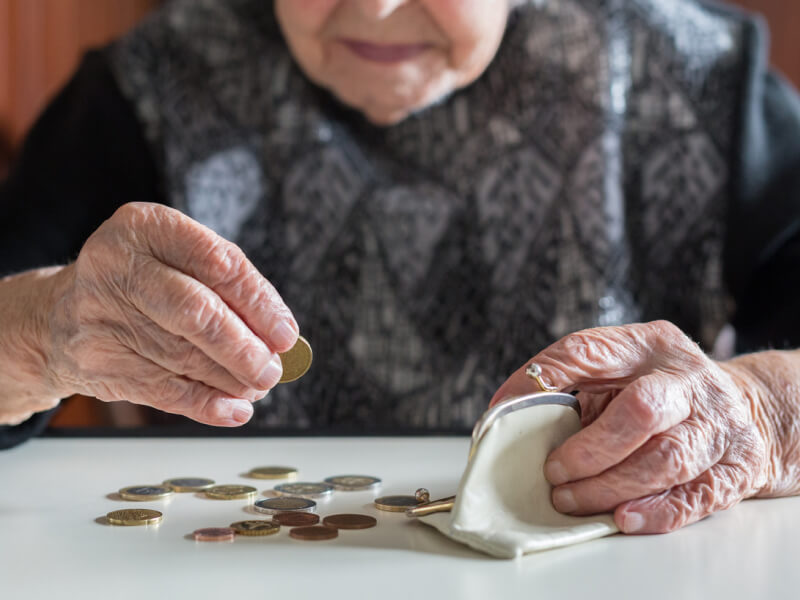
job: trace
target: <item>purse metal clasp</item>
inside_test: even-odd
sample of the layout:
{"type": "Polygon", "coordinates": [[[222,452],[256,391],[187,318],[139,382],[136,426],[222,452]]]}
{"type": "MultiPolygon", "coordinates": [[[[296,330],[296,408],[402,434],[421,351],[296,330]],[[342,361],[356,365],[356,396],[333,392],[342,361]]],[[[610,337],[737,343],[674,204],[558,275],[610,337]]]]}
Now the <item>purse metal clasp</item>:
{"type": "MultiPolygon", "coordinates": [[[[486,434],[499,419],[512,412],[536,406],[549,405],[561,405],[571,407],[580,415],[580,405],[578,401],[573,395],[561,392],[547,385],[541,378],[542,371],[538,364],[531,363],[526,370],[526,375],[536,381],[539,387],[540,391],[505,400],[486,411],[476,423],[473,429],[468,461],[472,459],[479,444],[486,434]]],[[[414,518],[440,512],[450,512],[454,506],[456,495],[438,500],[424,502],[415,507],[406,510],[406,516],[414,518]]],[[[427,490],[419,489],[417,495],[427,490]]]]}

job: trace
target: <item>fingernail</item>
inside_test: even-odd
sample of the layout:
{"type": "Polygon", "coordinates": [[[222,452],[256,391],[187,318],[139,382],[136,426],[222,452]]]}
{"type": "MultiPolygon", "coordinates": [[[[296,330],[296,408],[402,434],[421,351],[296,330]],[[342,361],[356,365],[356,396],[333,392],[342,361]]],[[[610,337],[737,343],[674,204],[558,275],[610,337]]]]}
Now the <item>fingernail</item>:
{"type": "Polygon", "coordinates": [[[297,336],[295,329],[286,320],[280,320],[273,328],[270,334],[270,341],[276,346],[287,349],[293,345],[297,336]]]}
{"type": "Polygon", "coordinates": [[[624,533],[634,533],[642,529],[644,525],[644,519],[641,514],[634,512],[629,512],[624,514],[622,521],[622,529],[624,533]]]}
{"type": "Polygon", "coordinates": [[[556,489],[553,493],[553,503],[555,507],[559,512],[566,513],[574,512],[577,508],[577,504],[572,491],[568,489],[556,489]]]}
{"type": "Polygon", "coordinates": [[[276,354],[267,364],[267,365],[258,377],[258,383],[261,389],[269,390],[275,387],[283,374],[283,366],[280,357],[276,354]]]}
{"type": "Polygon", "coordinates": [[[233,404],[232,416],[233,420],[242,424],[247,423],[253,415],[253,407],[249,402],[235,401],[231,403],[233,404]]]}
{"type": "Polygon", "coordinates": [[[569,476],[561,463],[557,460],[549,460],[545,462],[544,473],[547,480],[554,486],[560,485],[569,481],[569,476]]]}
{"type": "Polygon", "coordinates": [[[283,373],[282,364],[279,357],[275,355],[266,366],[259,375],[258,384],[262,389],[269,390],[277,384],[283,373]]]}

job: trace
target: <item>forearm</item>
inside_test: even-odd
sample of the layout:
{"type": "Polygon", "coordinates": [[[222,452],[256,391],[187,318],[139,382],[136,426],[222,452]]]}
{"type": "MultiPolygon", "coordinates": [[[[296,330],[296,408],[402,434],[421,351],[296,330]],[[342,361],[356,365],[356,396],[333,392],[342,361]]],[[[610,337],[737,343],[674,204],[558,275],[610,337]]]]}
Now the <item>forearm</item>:
{"type": "Polygon", "coordinates": [[[39,269],[0,279],[0,424],[16,424],[25,420],[34,413],[54,407],[65,394],[57,388],[49,363],[47,348],[49,313],[62,285],[60,274],[64,267],[39,269]]]}
{"type": "Polygon", "coordinates": [[[753,416],[768,445],[769,457],[763,486],[755,496],[762,497],[784,496],[800,493],[800,350],[788,351],[766,351],[741,356],[725,363],[741,374],[743,383],[747,388],[746,393],[750,399],[753,416]]]}

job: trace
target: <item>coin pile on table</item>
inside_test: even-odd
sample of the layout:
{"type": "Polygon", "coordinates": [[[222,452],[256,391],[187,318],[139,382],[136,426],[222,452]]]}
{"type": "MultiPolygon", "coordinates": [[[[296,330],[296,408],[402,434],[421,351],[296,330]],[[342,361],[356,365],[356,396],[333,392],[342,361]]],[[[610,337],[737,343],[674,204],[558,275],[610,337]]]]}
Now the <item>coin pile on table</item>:
{"type": "MultiPolygon", "coordinates": [[[[381,478],[355,474],[337,475],[325,478],[323,482],[297,481],[298,470],[290,466],[259,466],[248,470],[246,477],[253,479],[283,481],[267,491],[272,497],[255,501],[258,491],[254,486],[237,484],[217,484],[214,480],[201,477],[181,477],[164,480],[162,484],[128,486],[119,490],[118,494],[121,499],[138,502],[166,500],[177,494],[193,493],[198,497],[225,501],[244,500],[250,503],[252,511],[265,514],[270,518],[237,520],[226,527],[201,527],[192,533],[191,538],[199,542],[232,542],[237,536],[256,537],[271,536],[278,533],[282,527],[288,527],[290,538],[305,541],[322,541],[336,538],[341,530],[363,530],[375,527],[379,522],[374,516],[351,513],[330,514],[322,518],[316,513],[319,502],[325,502],[336,493],[375,492],[381,485],[381,478]]],[[[310,367],[313,355],[310,345],[300,336],[292,349],[279,355],[283,366],[283,375],[279,383],[294,381],[304,375],[310,367]]],[[[138,526],[157,525],[163,521],[163,512],[150,509],[129,508],[110,512],[106,516],[106,523],[117,526],[138,526]]],[[[416,495],[400,496],[384,496],[373,500],[374,507],[381,511],[402,512],[428,501],[427,491],[421,488],[416,495]]]]}
{"type": "MultiPolygon", "coordinates": [[[[381,486],[381,479],[373,476],[348,474],[328,477],[322,482],[306,481],[291,481],[278,483],[264,493],[276,496],[254,500],[259,491],[253,486],[237,484],[216,484],[215,480],[199,477],[184,477],[168,479],[159,485],[143,485],[129,486],[119,490],[119,497],[126,500],[141,501],[165,500],[177,493],[193,493],[197,496],[217,500],[247,500],[252,511],[269,515],[269,518],[236,521],[225,527],[203,527],[192,532],[191,538],[199,542],[231,542],[238,536],[257,537],[275,535],[283,527],[290,528],[289,537],[303,541],[322,541],[337,538],[341,529],[355,531],[374,528],[379,520],[370,515],[351,513],[329,514],[322,518],[316,513],[319,501],[325,501],[336,493],[373,492],[381,486]]],[[[107,523],[120,526],[153,525],[162,522],[163,514],[159,511],[144,509],[125,509],[109,512],[106,518],[107,523]]],[[[419,489],[415,495],[385,496],[373,499],[373,506],[380,511],[400,512],[428,501],[427,490],[419,489]]],[[[254,479],[291,480],[297,477],[298,469],[287,466],[262,466],[248,470],[247,476],[254,479]]]]}

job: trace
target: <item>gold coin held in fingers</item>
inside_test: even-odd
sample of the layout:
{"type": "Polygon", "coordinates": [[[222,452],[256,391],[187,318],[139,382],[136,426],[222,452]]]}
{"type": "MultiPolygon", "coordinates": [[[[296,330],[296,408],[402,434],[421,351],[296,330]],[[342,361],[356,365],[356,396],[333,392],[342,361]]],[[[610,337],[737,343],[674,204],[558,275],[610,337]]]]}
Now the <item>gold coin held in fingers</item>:
{"type": "Polygon", "coordinates": [[[123,509],[110,512],[106,515],[108,523],[112,525],[125,526],[151,525],[160,523],[164,515],[160,511],[145,509],[123,509]]]}
{"type": "Polygon", "coordinates": [[[283,369],[283,374],[278,383],[286,383],[294,381],[302,377],[308,370],[312,362],[313,355],[311,347],[307,340],[299,335],[296,344],[289,350],[279,355],[283,369]]]}
{"type": "Polygon", "coordinates": [[[255,497],[257,493],[257,489],[253,487],[242,485],[217,485],[202,491],[209,498],[224,500],[251,499],[255,497]]]}

